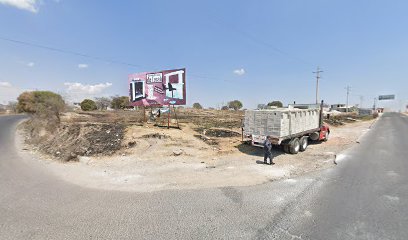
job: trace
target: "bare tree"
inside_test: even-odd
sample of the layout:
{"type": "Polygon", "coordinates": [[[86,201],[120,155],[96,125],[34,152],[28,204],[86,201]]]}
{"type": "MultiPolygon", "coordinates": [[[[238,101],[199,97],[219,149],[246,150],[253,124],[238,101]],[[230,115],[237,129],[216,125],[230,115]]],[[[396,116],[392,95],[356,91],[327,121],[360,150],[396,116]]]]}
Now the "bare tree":
{"type": "Polygon", "coordinates": [[[8,109],[13,113],[17,113],[17,101],[9,101],[8,105],[8,109]]]}
{"type": "Polygon", "coordinates": [[[100,110],[107,110],[107,107],[109,107],[111,103],[112,99],[107,97],[96,97],[95,100],[96,105],[99,111],[100,110]]]}

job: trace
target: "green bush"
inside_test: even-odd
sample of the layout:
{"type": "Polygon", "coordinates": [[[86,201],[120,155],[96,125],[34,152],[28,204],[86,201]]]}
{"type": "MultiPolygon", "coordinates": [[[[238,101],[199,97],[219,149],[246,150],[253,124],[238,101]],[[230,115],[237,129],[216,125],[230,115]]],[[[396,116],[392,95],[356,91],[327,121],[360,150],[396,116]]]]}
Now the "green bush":
{"type": "Polygon", "coordinates": [[[283,106],[283,103],[280,101],[274,101],[270,102],[266,105],[269,106],[274,106],[280,108],[284,107],[283,106]]]}
{"type": "Polygon", "coordinates": [[[93,100],[89,99],[86,99],[82,101],[80,105],[82,110],[85,111],[90,111],[97,110],[97,106],[95,102],[93,100]]]}
{"type": "Polygon", "coordinates": [[[114,96],[116,97],[112,97],[111,106],[111,108],[116,109],[122,109],[126,108],[129,104],[129,97],[127,96],[114,96]]]}
{"type": "Polygon", "coordinates": [[[202,105],[199,103],[194,103],[193,106],[194,109],[203,109],[202,105]]]}
{"type": "Polygon", "coordinates": [[[243,106],[242,102],[238,100],[235,100],[228,102],[227,107],[232,108],[235,110],[238,110],[242,108],[243,106]]]}

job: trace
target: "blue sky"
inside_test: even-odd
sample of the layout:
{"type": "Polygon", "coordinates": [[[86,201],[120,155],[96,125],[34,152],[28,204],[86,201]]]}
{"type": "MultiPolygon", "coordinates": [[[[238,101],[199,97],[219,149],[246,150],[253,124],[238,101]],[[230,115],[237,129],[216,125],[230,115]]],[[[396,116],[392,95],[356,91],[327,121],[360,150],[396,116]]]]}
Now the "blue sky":
{"type": "Polygon", "coordinates": [[[362,98],[363,107],[371,107],[375,97],[381,94],[396,94],[398,100],[379,102],[383,106],[395,107],[405,106],[408,102],[408,66],[408,2],[401,0],[388,1],[370,0],[350,1],[303,0],[259,1],[163,1],[134,1],[58,0],[0,0],[0,104],[12,100],[22,91],[35,89],[59,92],[71,101],[79,101],[86,97],[127,95],[127,76],[131,73],[186,67],[187,71],[187,105],[198,102],[207,107],[216,107],[235,99],[241,100],[246,108],[254,108],[259,103],[280,100],[286,104],[295,101],[299,103],[311,103],[315,101],[315,77],[313,73],[319,65],[323,71],[320,87],[320,98],[329,103],[344,103],[346,99],[346,86],[351,86],[350,104],[360,104],[362,98]],[[90,58],[15,43],[3,39],[15,40],[88,55],[90,58]],[[132,65],[112,63],[108,61],[118,61],[132,65]]]}

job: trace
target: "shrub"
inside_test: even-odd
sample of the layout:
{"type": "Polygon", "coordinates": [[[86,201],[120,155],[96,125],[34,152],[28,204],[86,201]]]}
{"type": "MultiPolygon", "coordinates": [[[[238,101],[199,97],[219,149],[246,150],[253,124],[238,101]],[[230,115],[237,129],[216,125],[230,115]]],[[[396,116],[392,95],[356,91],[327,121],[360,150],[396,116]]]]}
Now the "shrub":
{"type": "Polygon", "coordinates": [[[238,100],[234,100],[229,102],[228,102],[227,106],[230,108],[233,108],[234,110],[238,110],[242,108],[243,106],[243,104],[238,100]]]}
{"type": "Polygon", "coordinates": [[[269,106],[274,106],[280,108],[284,107],[283,106],[283,103],[280,101],[274,101],[270,102],[266,105],[269,106]]]}
{"type": "Polygon", "coordinates": [[[92,111],[97,109],[97,105],[96,104],[93,100],[89,99],[86,99],[82,101],[80,105],[82,110],[85,111],[92,111]]]}
{"type": "Polygon", "coordinates": [[[194,103],[193,106],[194,109],[202,109],[203,108],[201,104],[199,103],[194,103]]]}
{"type": "Polygon", "coordinates": [[[114,96],[116,97],[112,97],[111,106],[112,108],[117,110],[118,109],[122,109],[126,108],[129,104],[129,97],[127,96],[114,96]]]}
{"type": "Polygon", "coordinates": [[[16,107],[18,112],[23,112],[32,113],[39,117],[48,119],[55,118],[59,123],[60,119],[60,114],[65,108],[65,103],[61,95],[54,93],[50,91],[33,91],[31,92],[23,92],[18,98],[18,102],[16,107]]]}

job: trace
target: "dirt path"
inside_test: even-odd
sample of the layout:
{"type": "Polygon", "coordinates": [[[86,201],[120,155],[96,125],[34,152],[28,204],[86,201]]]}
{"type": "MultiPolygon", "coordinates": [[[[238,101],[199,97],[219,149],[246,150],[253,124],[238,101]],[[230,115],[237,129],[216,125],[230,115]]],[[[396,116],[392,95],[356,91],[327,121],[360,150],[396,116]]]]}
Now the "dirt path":
{"type": "Polygon", "coordinates": [[[333,162],[335,155],[355,144],[359,137],[368,130],[373,121],[351,123],[341,127],[331,127],[330,141],[310,145],[306,151],[295,155],[285,154],[281,149],[273,149],[275,166],[263,165],[263,150],[240,143],[239,137],[224,138],[219,145],[210,145],[197,138],[197,134],[188,126],[182,131],[175,129],[163,129],[140,127],[136,126],[129,129],[126,135],[126,141],[134,145],[112,157],[81,157],[79,162],[60,163],[43,155],[22,143],[22,137],[18,139],[19,149],[27,149],[21,153],[27,158],[33,158],[37,159],[56,175],[69,182],[83,186],[93,188],[128,191],[153,191],[169,189],[187,189],[208,188],[228,186],[245,186],[259,184],[284,178],[291,178],[304,173],[328,168],[334,166],[333,162]]]}

